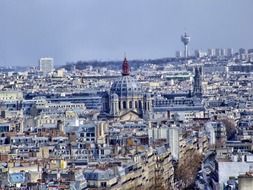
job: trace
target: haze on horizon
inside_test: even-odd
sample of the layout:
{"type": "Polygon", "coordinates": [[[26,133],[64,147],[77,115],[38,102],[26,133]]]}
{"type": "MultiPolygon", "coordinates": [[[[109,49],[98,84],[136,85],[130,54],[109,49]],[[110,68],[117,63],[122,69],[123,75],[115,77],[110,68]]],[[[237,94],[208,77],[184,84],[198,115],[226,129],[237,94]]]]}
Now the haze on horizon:
{"type": "Polygon", "coordinates": [[[21,66],[37,66],[39,57],[54,57],[56,65],[62,65],[66,63],[81,60],[121,60],[125,52],[129,59],[140,59],[170,57],[174,56],[176,50],[182,50],[183,46],[180,40],[180,35],[186,31],[188,32],[192,39],[189,46],[190,50],[199,49],[216,48],[253,48],[253,27],[251,19],[253,18],[253,0],[153,0],[67,0],[27,0],[23,1],[17,0],[0,0],[0,66],[8,66],[12,65],[21,66]]]}

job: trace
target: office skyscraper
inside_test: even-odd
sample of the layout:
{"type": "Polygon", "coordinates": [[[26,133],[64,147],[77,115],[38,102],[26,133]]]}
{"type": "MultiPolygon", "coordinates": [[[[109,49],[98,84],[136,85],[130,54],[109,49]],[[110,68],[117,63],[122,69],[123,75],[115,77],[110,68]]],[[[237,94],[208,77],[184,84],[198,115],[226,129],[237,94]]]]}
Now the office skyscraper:
{"type": "Polygon", "coordinates": [[[39,69],[42,73],[43,72],[44,75],[53,72],[54,68],[54,59],[52,58],[40,58],[39,63],[39,69]]]}

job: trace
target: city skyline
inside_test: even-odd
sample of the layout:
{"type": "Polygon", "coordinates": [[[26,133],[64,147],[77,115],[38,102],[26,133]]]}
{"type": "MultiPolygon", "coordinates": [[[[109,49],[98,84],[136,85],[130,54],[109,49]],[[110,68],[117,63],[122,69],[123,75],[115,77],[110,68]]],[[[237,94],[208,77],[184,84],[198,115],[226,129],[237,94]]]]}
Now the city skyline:
{"type": "Polygon", "coordinates": [[[0,189],[11,190],[50,190],[54,189],[89,190],[242,190],[252,190],[253,183],[253,28],[251,24],[253,0],[126,0],[35,0],[0,0],[0,189]]]}
{"type": "Polygon", "coordinates": [[[190,35],[192,39],[189,45],[189,50],[213,48],[251,48],[253,27],[251,27],[248,21],[253,15],[253,11],[249,11],[253,4],[251,0],[246,0],[242,3],[236,0],[231,1],[225,0],[204,1],[190,0],[169,1],[163,0],[158,2],[153,0],[127,1],[127,2],[112,0],[104,2],[96,1],[82,1],[78,0],[72,1],[62,1],[56,0],[52,2],[47,0],[34,2],[29,0],[25,2],[3,0],[0,3],[0,22],[2,25],[0,32],[0,66],[36,66],[40,57],[54,57],[56,65],[62,65],[68,62],[72,62],[80,60],[121,60],[125,52],[130,59],[147,59],[167,57],[174,57],[177,50],[183,51],[183,46],[180,41],[180,37],[185,31],[190,35]],[[241,14],[234,14],[239,11],[241,14]]]}

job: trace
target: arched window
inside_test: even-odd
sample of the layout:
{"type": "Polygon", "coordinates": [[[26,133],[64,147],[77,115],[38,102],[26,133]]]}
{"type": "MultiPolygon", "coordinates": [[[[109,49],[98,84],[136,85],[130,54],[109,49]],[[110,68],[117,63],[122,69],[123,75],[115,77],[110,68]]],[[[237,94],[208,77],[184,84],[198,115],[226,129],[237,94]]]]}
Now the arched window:
{"type": "Polygon", "coordinates": [[[129,101],[129,107],[131,110],[133,106],[132,105],[132,101],[129,101]]]}
{"type": "Polygon", "coordinates": [[[135,101],[135,108],[138,108],[138,103],[139,102],[135,101]]]}
{"type": "Polygon", "coordinates": [[[126,109],[127,105],[126,107],[126,101],[123,101],[123,109],[126,109]]]}
{"type": "Polygon", "coordinates": [[[140,99],[139,102],[139,108],[142,109],[142,103],[140,99]]]}

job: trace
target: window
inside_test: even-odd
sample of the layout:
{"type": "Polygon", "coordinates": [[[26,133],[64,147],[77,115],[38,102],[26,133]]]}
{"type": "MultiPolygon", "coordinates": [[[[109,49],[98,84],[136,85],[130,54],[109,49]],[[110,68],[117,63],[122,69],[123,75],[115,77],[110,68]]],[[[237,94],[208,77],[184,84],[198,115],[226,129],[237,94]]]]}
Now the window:
{"type": "Polygon", "coordinates": [[[130,109],[134,106],[132,106],[132,101],[129,101],[129,107],[130,109]]]}
{"type": "Polygon", "coordinates": [[[119,100],[119,110],[121,110],[121,102],[119,100]]]}
{"type": "Polygon", "coordinates": [[[138,108],[138,103],[139,102],[135,101],[135,108],[138,108]]]}
{"type": "Polygon", "coordinates": [[[107,186],[106,182],[101,182],[101,187],[106,187],[107,186]]]}
{"type": "Polygon", "coordinates": [[[142,109],[142,103],[140,99],[139,102],[139,108],[142,109]]]}
{"type": "Polygon", "coordinates": [[[123,109],[126,109],[126,101],[123,101],[123,109]]]}

